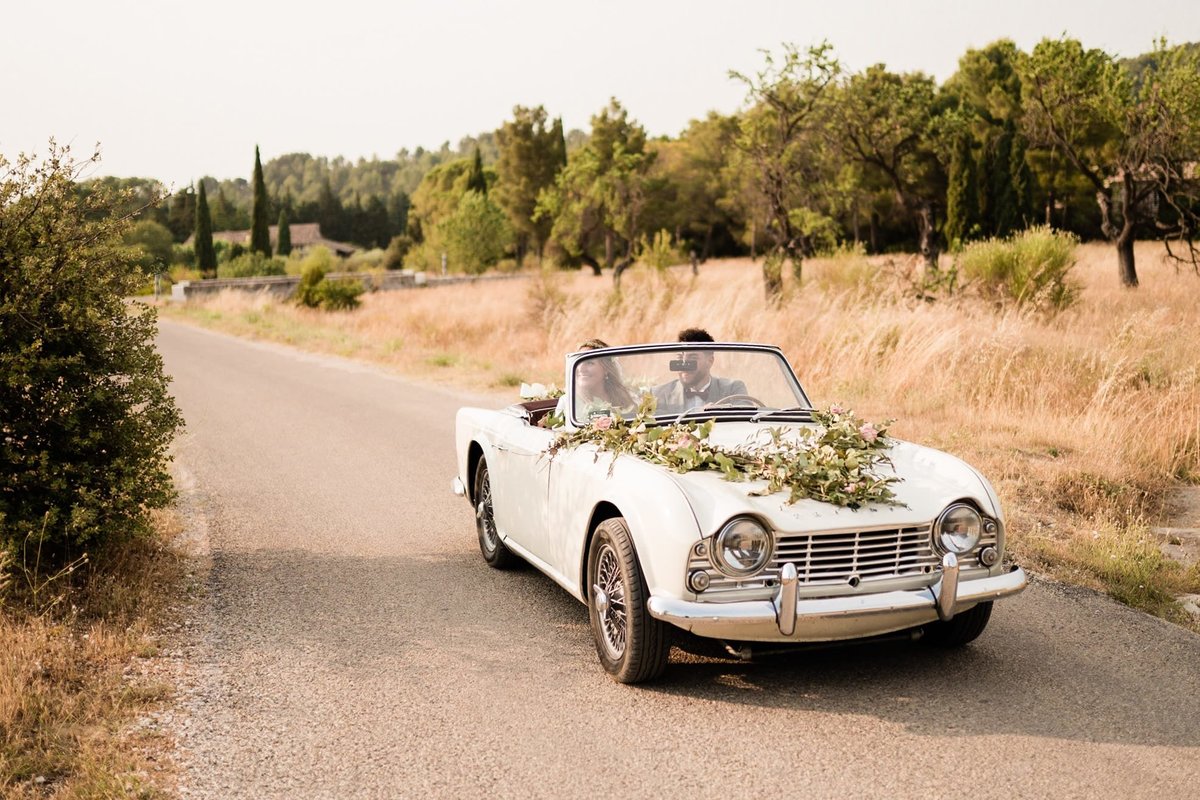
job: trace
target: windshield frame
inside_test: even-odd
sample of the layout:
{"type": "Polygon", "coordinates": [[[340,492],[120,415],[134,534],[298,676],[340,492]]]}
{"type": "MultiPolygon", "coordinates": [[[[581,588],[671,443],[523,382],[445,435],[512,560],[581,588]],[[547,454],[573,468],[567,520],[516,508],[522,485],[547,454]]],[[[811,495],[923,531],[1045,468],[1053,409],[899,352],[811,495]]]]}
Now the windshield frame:
{"type": "MultiPolygon", "coordinates": [[[[813,409],[812,403],[787,359],[779,347],[772,345],[726,342],[666,342],[661,343],[629,345],[577,351],[566,355],[565,382],[566,416],[571,425],[576,428],[586,427],[591,421],[577,419],[575,415],[575,387],[574,374],[576,365],[583,360],[604,356],[610,357],[636,354],[671,353],[685,352],[690,350],[715,352],[728,351],[752,352],[775,356],[783,367],[782,373],[808,409],[813,409]]],[[[738,409],[739,414],[731,414],[732,408],[712,415],[719,420],[752,416],[763,409],[738,409]]],[[[674,413],[655,414],[655,420],[659,422],[671,422],[679,415],[674,413]]]]}

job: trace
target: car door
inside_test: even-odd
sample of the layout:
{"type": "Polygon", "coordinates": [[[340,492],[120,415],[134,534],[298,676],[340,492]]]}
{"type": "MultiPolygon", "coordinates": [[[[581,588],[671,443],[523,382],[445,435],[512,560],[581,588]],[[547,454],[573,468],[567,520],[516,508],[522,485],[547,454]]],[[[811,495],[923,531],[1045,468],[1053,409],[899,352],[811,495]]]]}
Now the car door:
{"type": "Polygon", "coordinates": [[[547,449],[553,437],[550,431],[529,425],[525,420],[515,417],[503,421],[495,432],[489,469],[497,529],[502,538],[514,540],[518,546],[538,556],[537,544],[545,539],[547,491],[550,467],[547,449]]]}

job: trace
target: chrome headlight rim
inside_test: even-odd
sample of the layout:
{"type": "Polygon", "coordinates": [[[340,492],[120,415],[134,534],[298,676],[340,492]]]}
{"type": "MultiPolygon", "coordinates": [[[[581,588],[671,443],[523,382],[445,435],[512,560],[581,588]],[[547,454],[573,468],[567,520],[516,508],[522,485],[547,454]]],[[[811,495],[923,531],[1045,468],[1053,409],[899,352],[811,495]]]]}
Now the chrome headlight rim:
{"type": "Polygon", "coordinates": [[[933,528],[933,544],[938,552],[942,554],[952,553],[958,556],[969,554],[979,547],[983,537],[984,526],[991,519],[985,516],[972,504],[968,502],[955,502],[948,506],[938,517],[933,528]],[[959,510],[966,510],[973,514],[977,521],[975,528],[975,533],[968,546],[959,549],[947,541],[948,535],[943,530],[944,523],[950,515],[959,510]]]}
{"type": "Polygon", "coordinates": [[[775,538],[770,528],[753,516],[738,516],[727,521],[713,538],[709,551],[710,561],[715,569],[728,577],[736,579],[747,579],[758,575],[768,567],[774,555],[775,545],[775,538]],[[754,525],[765,539],[765,545],[759,558],[751,567],[739,568],[730,564],[724,557],[725,545],[725,538],[732,533],[737,526],[747,523],[754,525]]]}

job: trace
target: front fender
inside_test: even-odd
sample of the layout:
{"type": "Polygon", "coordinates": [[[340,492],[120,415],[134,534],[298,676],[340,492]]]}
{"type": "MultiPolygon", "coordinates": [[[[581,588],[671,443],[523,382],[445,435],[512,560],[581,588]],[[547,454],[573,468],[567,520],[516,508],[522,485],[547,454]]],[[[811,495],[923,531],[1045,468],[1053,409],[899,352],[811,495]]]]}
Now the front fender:
{"type": "Polygon", "coordinates": [[[700,529],[687,496],[667,472],[660,467],[631,456],[618,456],[614,462],[612,455],[585,446],[562,452],[555,456],[552,466],[550,520],[551,530],[560,532],[561,549],[555,559],[561,566],[560,582],[580,600],[585,600],[586,592],[582,584],[592,521],[600,504],[611,504],[626,521],[650,595],[685,597],[685,569],[690,548],[700,537],[700,529]]]}

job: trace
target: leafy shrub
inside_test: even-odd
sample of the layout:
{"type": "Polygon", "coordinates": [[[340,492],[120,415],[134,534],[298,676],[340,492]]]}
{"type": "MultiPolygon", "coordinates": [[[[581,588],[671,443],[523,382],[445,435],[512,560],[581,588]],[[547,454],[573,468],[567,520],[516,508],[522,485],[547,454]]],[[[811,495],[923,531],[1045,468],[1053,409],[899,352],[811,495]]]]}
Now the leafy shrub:
{"type": "Polygon", "coordinates": [[[218,278],[237,278],[280,275],[285,275],[285,263],[283,259],[267,257],[260,252],[254,251],[244,253],[218,265],[218,278]]]}
{"type": "Polygon", "coordinates": [[[675,246],[670,233],[666,230],[660,230],[654,236],[652,240],[648,240],[643,236],[640,247],[639,258],[642,262],[660,272],[671,266],[685,262],[681,249],[675,246]]]}
{"type": "Polygon", "coordinates": [[[1047,227],[1035,227],[1003,239],[991,239],[966,245],[958,257],[957,266],[960,275],[969,281],[983,294],[994,299],[1056,311],[1065,309],[1077,299],[1078,288],[1066,278],[1075,261],[1075,249],[1079,243],[1077,238],[1069,233],[1054,231],[1047,227]]]}
{"type": "Polygon", "coordinates": [[[294,299],[300,305],[311,308],[319,308],[322,301],[320,289],[325,280],[326,271],[318,261],[303,266],[300,281],[297,287],[294,299]]]}
{"type": "Polygon", "coordinates": [[[346,279],[325,280],[319,283],[316,288],[320,306],[327,310],[352,310],[358,308],[360,304],[359,298],[365,291],[363,284],[357,280],[345,278],[346,279]]]}
{"type": "Polygon", "coordinates": [[[454,213],[439,224],[438,229],[445,241],[449,270],[472,274],[480,274],[496,264],[504,254],[513,237],[512,230],[505,213],[485,195],[475,191],[468,191],[461,198],[454,213]]]}
{"type": "Polygon", "coordinates": [[[40,547],[44,564],[69,561],[75,548],[147,529],[149,509],[165,506],[173,495],[166,450],[183,420],[167,389],[161,358],[155,349],[156,317],[153,307],[124,302],[149,276],[138,256],[120,242],[129,224],[111,210],[122,198],[103,188],[79,197],[73,185],[81,165],[71,162],[69,150],[52,147],[40,165],[25,156],[12,165],[0,157],[0,469],[0,547],[40,547]]]}
{"type": "Polygon", "coordinates": [[[403,268],[405,257],[414,245],[413,239],[405,233],[392,238],[385,252],[381,265],[386,270],[397,270],[403,268]]]}

